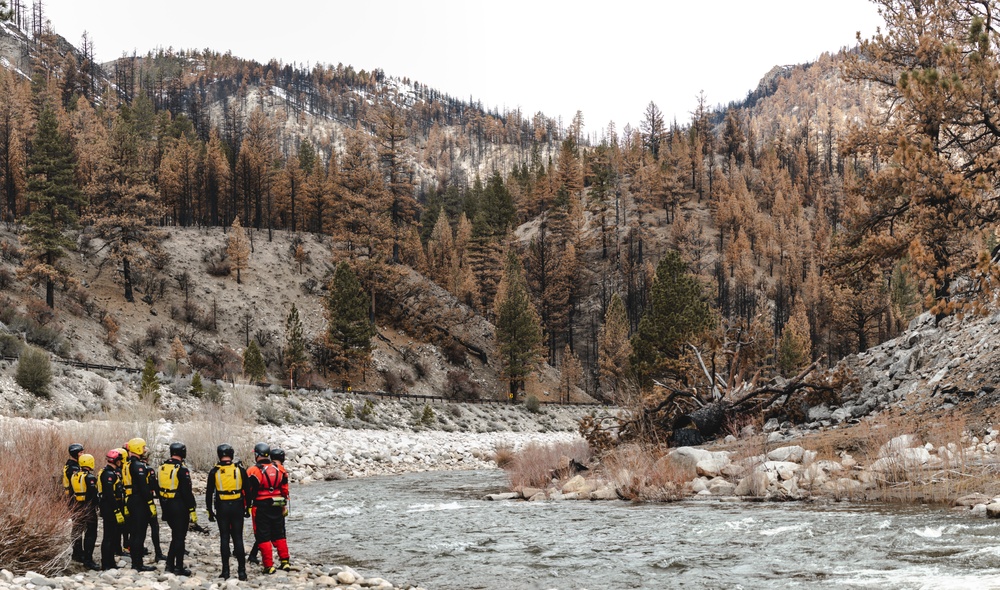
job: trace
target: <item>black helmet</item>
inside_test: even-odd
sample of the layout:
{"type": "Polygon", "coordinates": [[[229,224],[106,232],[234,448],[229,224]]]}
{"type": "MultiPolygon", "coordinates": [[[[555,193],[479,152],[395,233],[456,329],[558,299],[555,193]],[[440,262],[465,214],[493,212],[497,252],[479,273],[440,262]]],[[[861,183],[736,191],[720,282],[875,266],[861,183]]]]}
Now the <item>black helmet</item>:
{"type": "Polygon", "coordinates": [[[220,460],[225,457],[229,457],[231,460],[234,456],[234,450],[232,446],[228,444],[224,443],[217,447],[217,453],[220,460]]]}
{"type": "Polygon", "coordinates": [[[183,459],[186,457],[186,447],[183,443],[175,442],[169,445],[169,452],[171,456],[177,456],[183,459]]]}
{"type": "Polygon", "coordinates": [[[279,448],[273,448],[270,452],[270,458],[275,461],[285,462],[285,453],[283,449],[279,448]]]}
{"type": "Polygon", "coordinates": [[[84,450],[84,446],[78,443],[74,443],[69,446],[68,451],[70,456],[75,459],[77,459],[80,453],[84,450]]]}
{"type": "Polygon", "coordinates": [[[254,453],[256,457],[262,457],[264,458],[269,457],[270,452],[270,448],[268,444],[262,442],[256,444],[254,448],[254,453]]]}

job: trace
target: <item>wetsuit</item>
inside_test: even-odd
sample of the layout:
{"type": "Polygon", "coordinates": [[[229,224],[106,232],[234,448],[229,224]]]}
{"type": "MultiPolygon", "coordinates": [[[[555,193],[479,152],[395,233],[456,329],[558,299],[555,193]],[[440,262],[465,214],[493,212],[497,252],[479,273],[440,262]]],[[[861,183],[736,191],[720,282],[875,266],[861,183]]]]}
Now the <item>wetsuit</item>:
{"type": "Polygon", "coordinates": [[[277,550],[279,558],[283,564],[290,560],[285,531],[284,512],[287,505],[288,491],[288,476],[280,470],[267,458],[261,458],[256,465],[248,469],[249,484],[248,497],[253,498],[255,537],[260,549],[262,564],[266,570],[274,566],[272,548],[277,550]]]}
{"type": "Polygon", "coordinates": [[[238,572],[241,579],[246,578],[246,557],[243,536],[244,517],[248,506],[246,501],[248,480],[247,474],[241,465],[229,463],[219,463],[209,472],[206,488],[206,505],[210,520],[217,520],[220,532],[220,546],[222,562],[222,578],[229,578],[230,539],[233,545],[232,554],[237,558],[238,572]]]}
{"type": "Polygon", "coordinates": [[[132,492],[128,497],[127,503],[131,525],[130,549],[132,568],[137,570],[148,571],[148,567],[143,566],[142,560],[147,527],[155,510],[155,506],[149,484],[148,474],[149,470],[147,465],[138,457],[132,457],[129,462],[129,468],[132,485],[132,492]]]}
{"type": "Polygon", "coordinates": [[[124,490],[118,470],[111,465],[106,465],[99,475],[99,483],[101,492],[100,501],[100,512],[103,522],[104,529],[101,546],[101,569],[107,570],[117,567],[115,556],[121,547],[121,526],[119,519],[123,522],[124,490]]]}
{"type": "Polygon", "coordinates": [[[159,474],[160,503],[163,513],[163,519],[171,529],[171,539],[166,558],[166,570],[184,570],[183,562],[185,551],[185,542],[191,515],[196,509],[196,503],[192,488],[190,471],[183,464],[182,460],[171,458],[161,466],[159,474]]]}

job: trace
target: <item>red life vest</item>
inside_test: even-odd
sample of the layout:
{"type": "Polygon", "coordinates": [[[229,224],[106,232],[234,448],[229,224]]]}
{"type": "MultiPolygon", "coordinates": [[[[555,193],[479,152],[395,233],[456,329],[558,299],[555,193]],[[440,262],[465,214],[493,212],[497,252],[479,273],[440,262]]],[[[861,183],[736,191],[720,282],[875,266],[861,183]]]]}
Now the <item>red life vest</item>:
{"type": "Polygon", "coordinates": [[[251,468],[248,475],[254,477],[260,482],[255,500],[257,501],[277,498],[282,496],[281,484],[283,479],[281,471],[272,463],[261,463],[251,468]]]}

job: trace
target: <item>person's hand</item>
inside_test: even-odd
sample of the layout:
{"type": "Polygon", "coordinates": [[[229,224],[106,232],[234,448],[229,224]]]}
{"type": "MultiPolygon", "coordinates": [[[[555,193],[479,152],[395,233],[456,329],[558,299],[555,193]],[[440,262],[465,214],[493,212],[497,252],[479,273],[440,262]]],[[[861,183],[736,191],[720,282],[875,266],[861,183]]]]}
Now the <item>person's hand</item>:
{"type": "Polygon", "coordinates": [[[216,522],[216,519],[215,514],[210,512],[209,515],[209,522],[216,522]]]}
{"type": "Polygon", "coordinates": [[[282,511],[283,517],[287,517],[289,513],[288,508],[289,507],[285,506],[282,511]]]}
{"type": "Polygon", "coordinates": [[[249,518],[251,517],[250,510],[251,509],[247,508],[244,513],[245,518],[249,518]]]}
{"type": "Polygon", "coordinates": [[[154,502],[151,501],[148,503],[151,516],[151,517],[155,518],[157,515],[157,510],[154,502]]]}
{"type": "Polygon", "coordinates": [[[118,525],[124,524],[125,520],[125,515],[120,511],[115,511],[115,518],[118,525]]]}
{"type": "Polygon", "coordinates": [[[190,522],[193,524],[197,524],[198,520],[197,514],[195,510],[191,510],[190,513],[190,522]]]}

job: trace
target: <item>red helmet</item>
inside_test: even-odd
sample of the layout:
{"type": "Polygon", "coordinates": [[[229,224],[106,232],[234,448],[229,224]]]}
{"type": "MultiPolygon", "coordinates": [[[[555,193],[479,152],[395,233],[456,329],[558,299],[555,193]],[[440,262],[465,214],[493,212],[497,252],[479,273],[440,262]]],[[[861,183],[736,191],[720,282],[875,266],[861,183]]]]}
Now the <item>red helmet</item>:
{"type": "Polygon", "coordinates": [[[107,452],[106,458],[109,463],[116,461],[121,460],[121,456],[120,452],[116,449],[112,449],[107,452]]]}

